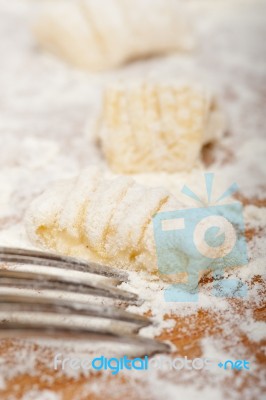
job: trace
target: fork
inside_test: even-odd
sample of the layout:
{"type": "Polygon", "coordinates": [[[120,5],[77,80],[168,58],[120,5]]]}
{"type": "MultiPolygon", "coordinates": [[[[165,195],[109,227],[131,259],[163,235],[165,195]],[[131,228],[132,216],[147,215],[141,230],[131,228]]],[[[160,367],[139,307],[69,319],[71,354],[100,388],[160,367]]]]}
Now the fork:
{"type": "Polygon", "coordinates": [[[41,337],[116,342],[141,347],[145,355],[170,351],[170,346],[166,343],[144,337],[139,335],[139,330],[152,324],[151,320],[144,316],[125,311],[123,308],[131,304],[139,305],[144,302],[134,293],[122,290],[116,286],[128,280],[128,276],[126,272],[98,264],[74,258],[41,251],[4,247],[0,247],[0,280],[0,337],[7,337],[17,336],[22,337],[41,337]],[[111,300],[114,304],[107,304],[111,300]]]}

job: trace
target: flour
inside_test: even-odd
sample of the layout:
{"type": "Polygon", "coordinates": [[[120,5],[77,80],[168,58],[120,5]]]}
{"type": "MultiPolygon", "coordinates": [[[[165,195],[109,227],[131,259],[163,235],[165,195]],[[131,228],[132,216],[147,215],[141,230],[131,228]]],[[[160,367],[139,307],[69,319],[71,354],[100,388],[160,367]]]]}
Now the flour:
{"type": "Polygon", "coordinates": [[[5,382],[3,377],[0,377],[0,390],[6,389],[5,388],[5,382]]]}
{"type": "Polygon", "coordinates": [[[252,342],[259,342],[265,339],[266,325],[266,323],[262,321],[251,321],[248,323],[244,323],[241,327],[243,330],[247,335],[252,342]]]}
{"type": "Polygon", "coordinates": [[[50,391],[46,390],[40,393],[40,392],[36,390],[32,390],[25,395],[23,396],[22,400],[37,400],[35,399],[42,400],[60,400],[62,399],[61,396],[54,393],[50,391]]]}
{"type": "MultiPolygon", "coordinates": [[[[174,315],[180,320],[192,317],[199,310],[216,314],[223,320],[227,330],[226,335],[218,335],[215,339],[207,333],[201,344],[202,355],[214,354],[218,357],[252,357],[238,339],[243,334],[252,343],[259,343],[265,335],[265,324],[255,318],[248,306],[253,304],[260,309],[263,304],[262,292],[263,282],[255,277],[265,275],[265,207],[259,207],[258,200],[266,199],[265,172],[265,139],[266,123],[264,106],[265,98],[264,84],[266,67],[265,63],[266,57],[264,36],[266,11],[263,2],[218,2],[192,1],[191,5],[198,37],[198,49],[191,55],[182,56],[177,55],[133,63],[120,70],[97,75],[88,74],[72,69],[38,49],[29,28],[33,14],[31,2],[0,0],[0,51],[3,56],[0,68],[1,99],[0,138],[0,244],[8,246],[32,247],[25,233],[23,218],[30,202],[55,180],[72,177],[90,165],[106,166],[93,140],[93,123],[105,83],[120,79],[146,78],[153,79],[159,77],[177,78],[184,76],[201,78],[214,89],[227,116],[228,130],[224,138],[213,146],[211,157],[204,169],[185,174],[139,174],[133,176],[137,181],[151,186],[163,185],[188,206],[195,207],[195,203],[185,198],[181,191],[184,183],[204,197],[203,172],[217,172],[217,182],[213,197],[236,181],[239,186],[241,196],[254,204],[244,206],[244,218],[247,229],[254,232],[254,237],[248,241],[249,264],[226,273],[227,278],[238,278],[248,285],[248,305],[237,320],[233,302],[212,296],[212,283],[200,284],[198,303],[166,303],[162,295],[167,284],[153,280],[145,274],[130,273],[130,280],[120,287],[138,293],[145,301],[140,307],[132,306],[128,309],[141,314],[151,310],[154,326],[143,329],[141,334],[148,337],[159,335],[166,329],[170,334],[175,327],[174,315]]],[[[224,374],[185,374],[166,376],[154,371],[150,374],[129,378],[129,384],[134,390],[140,381],[147,389],[139,395],[156,400],[164,396],[171,400],[184,397],[189,400],[202,399],[238,398],[224,384],[224,374]]],[[[9,351],[9,361],[0,362],[0,388],[4,388],[10,379],[24,374],[35,375],[38,362],[50,371],[56,346],[44,341],[31,341],[22,348],[15,347],[9,351]]],[[[58,400],[61,396],[37,388],[26,394],[22,400],[58,400]]],[[[258,380],[252,392],[246,390],[243,398],[259,398],[264,376],[255,369],[251,372],[258,380]]],[[[67,354],[82,354],[85,350],[72,343],[72,347],[62,346],[67,354]]],[[[92,392],[99,393],[99,386],[90,382],[84,387],[85,395],[92,392]]],[[[52,383],[55,377],[45,373],[42,381],[52,383]]],[[[245,377],[239,375],[235,388],[243,385],[245,377]]],[[[183,325],[180,334],[190,335],[190,329],[183,325]]],[[[117,390],[117,382],[109,383],[109,391],[117,390]]],[[[79,378],[79,374],[68,371],[67,376],[79,378]]],[[[175,352],[181,351],[177,345],[175,352]]]]}

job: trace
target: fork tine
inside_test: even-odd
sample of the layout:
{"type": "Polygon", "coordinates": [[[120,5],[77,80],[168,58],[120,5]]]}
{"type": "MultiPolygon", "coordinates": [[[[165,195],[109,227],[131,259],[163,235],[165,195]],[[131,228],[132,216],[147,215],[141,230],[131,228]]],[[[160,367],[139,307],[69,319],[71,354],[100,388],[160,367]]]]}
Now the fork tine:
{"type": "Polygon", "coordinates": [[[34,296],[16,293],[8,294],[0,294],[0,306],[1,304],[0,317],[2,312],[26,312],[29,314],[36,312],[44,314],[46,313],[50,313],[63,316],[70,316],[77,315],[75,316],[93,317],[110,320],[115,320],[132,324],[136,324],[140,327],[148,326],[152,323],[149,319],[143,316],[128,312],[118,308],[109,306],[107,307],[102,305],[90,304],[83,302],[72,302],[72,301],[55,298],[49,298],[46,296],[34,296]]]}
{"type": "Polygon", "coordinates": [[[29,265],[50,266],[46,271],[16,269],[6,266],[0,268],[0,337],[8,335],[23,337],[35,336],[39,337],[75,339],[117,342],[131,345],[142,346],[148,350],[144,353],[170,352],[170,348],[167,344],[133,334],[127,332],[126,324],[134,325],[136,327],[130,331],[136,333],[142,328],[152,323],[148,318],[131,313],[115,307],[88,303],[84,301],[72,301],[68,299],[66,293],[75,293],[116,299],[128,303],[138,304],[141,302],[135,293],[128,292],[93,279],[88,281],[89,273],[115,279],[120,282],[128,280],[128,275],[124,272],[98,264],[45,252],[4,247],[0,247],[0,261],[29,265]],[[106,326],[94,326],[94,318],[110,323],[106,326]],[[84,277],[75,275],[71,271],[86,273],[85,282],[84,277]],[[40,293],[36,294],[36,290],[48,290],[50,294],[40,293]],[[58,292],[64,293],[64,299],[57,297],[58,292]],[[118,324],[123,323],[123,328],[118,324]]]}
{"type": "Polygon", "coordinates": [[[32,250],[27,250],[16,248],[0,247],[0,261],[7,262],[28,264],[37,265],[41,265],[49,267],[53,267],[70,270],[90,273],[103,276],[117,279],[121,282],[128,281],[128,275],[126,272],[122,271],[106,266],[97,263],[91,262],[87,262],[84,260],[80,260],[71,257],[58,255],[52,253],[32,250]]]}
{"type": "Polygon", "coordinates": [[[39,274],[38,272],[12,271],[6,269],[2,270],[0,268],[0,288],[7,287],[11,288],[15,287],[23,289],[48,290],[54,290],[66,292],[71,292],[115,299],[132,304],[139,304],[141,301],[136,294],[131,292],[122,290],[118,288],[109,286],[102,283],[93,283],[95,282],[87,283],[77,279],[72,282],[69,277],[65,277],[46,274],[39,274]]]}
{"type": "Polygon", "coordinates": [[[46,328],[41,324],[35,324],[31,322],[24,322],[20,321],[16,322],[7,321],[1,322],[0,320],[0,337],[6,338],[14,337],[32,337],[57,338],[71,340],[96,341],[107,342],[113,342],[121,344],[131,345],[144,348],[142,355],[150,355],[158,353],[168,353],[171,351],[171,347],[166,343],[144,337],[134,334],[114,332],[112,329],[102,328],[82,327],[72,326],[62,327],[54,325],[53,327],[46,328]]]}

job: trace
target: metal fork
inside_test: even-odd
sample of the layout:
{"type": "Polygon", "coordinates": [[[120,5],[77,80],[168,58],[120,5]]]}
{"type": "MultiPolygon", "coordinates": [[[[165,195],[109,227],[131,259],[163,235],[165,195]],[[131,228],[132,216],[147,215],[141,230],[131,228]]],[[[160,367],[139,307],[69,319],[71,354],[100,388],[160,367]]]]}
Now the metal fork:
{"type": "Polygon", "coordinates": [[[51,337],[71,339],[105,341],[122,343],[143,348],[143,354],[152,354],[160,352],[169,352],[170,348],[168,344],[140,336],[138,330],[153,323],[146,317],[125,311],[123,307],[132,304],[141,304],[142,300],[134,293],[122,290],[116,286],[128,280],[128,273],[105,266],[99,264],[46,252],[5,247],[0,247],[0,275],[0,337],[24,336],[51,337]]]}

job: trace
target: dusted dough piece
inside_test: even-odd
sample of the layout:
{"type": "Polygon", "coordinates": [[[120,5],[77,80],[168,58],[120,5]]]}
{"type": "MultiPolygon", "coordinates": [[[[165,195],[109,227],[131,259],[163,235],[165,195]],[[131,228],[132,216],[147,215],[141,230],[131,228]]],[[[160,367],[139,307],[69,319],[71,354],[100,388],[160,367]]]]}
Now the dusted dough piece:
{"type": "Polygon", "coordinates": [[[73,1],[61,0],[54,0],[49,2],[37,19],[34,29],[37,38],[42,46],[63,58],[75,66],[90,70],[102,70],[117,66],[129,60],[157,54],[172,52],[178,49],[184,50],[191,49],[193,41],[186,20],[182,4],[176,0],[77,0],[73,1]]]}
{"type": "Polygon", "coordinates": [[[99,129],[97,133],[104,155],[113,171],[121,173],[137,173],[157,171],[175,172],[179,171],[190,170],[199,164],[202,146],[220,136],[224,128],[224,120],[223,115],[218,108],[215,100],[211,94],[195,84],[179,83],[160,84],[156,83],[134,83],[129,85],[119,84],[107,88],[100,117],[99,129]]]}
{"type": "MultiPolygon", "coordinates": [[[[184,279],[188,276],[191,288],[197,286],[199,276],[205,273],[212,263],[214,258],[219,258],[230,252],[230,247],[234,241],[234,232],[228,228],[228,221],[217,222],[222,232],[227,232],[227,238],[222,246],[212,248],[206,244],[205,235],[208,224],[208,218],[202,220],[197,229],[197,236],[193,239],[200,251],[204,251],[204,257],[199,253],[192,251],[191,240],[186,239],[186,231],[177,237],[175,233],[167,237],[168,250],[164,248],[164,243],[159,240],[159,247],[155,247],[154,226],[157,233],[165,230],[162,225],[153,224],[153,216],[157,216],[168,224],[172,222],[172,213],[161,213],[167,211],[176,211],[185,207],[169,192],[163,188],[146,187],[136,183],[131,177],[121,176],[108,178],[96,167],[82,172],[78,177],[59,182],[46,191],[31,204],[26,216],[26,229],[31,240],[36,244],[44,248],[54,250],[58,253],[83,258],[119,268],[137,270],[145,270],[152,274],[159,274],[164,280],[177,282],[184,279]],[[163,255],[163,260],[158,263],[157,254],[163,255]]],[[[186,228],[172,228],[172,232],[178,229],[186,228]]],[[[209,216],[213,218],[211,211],[209,216]]]]}
{"type": "Polygon", "coordinates": [[[99,261],[109,265],[136,270],[145,269],[153,272],[157,271],[156,253],[153,235],[152,216],[160,211],[179,208],[180,204],[168,191],[162,188],[148,188],[138,184],[131,178],[123,176],[110,179],[105,179],[98,169],[91,169],[83,172],[78,178],[70,179],[56,184],[45,192],[33,202],[26,216],[26,226],[28,235],[33,242],[45,248],[53,249],[62,254],[83,257],[90,260],[99,261]]]}

